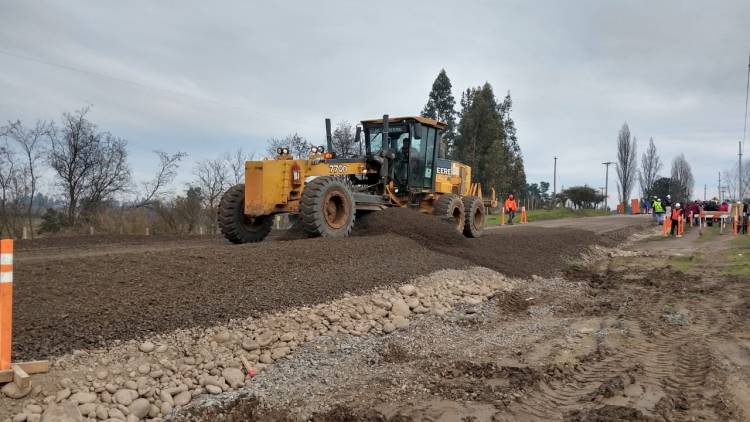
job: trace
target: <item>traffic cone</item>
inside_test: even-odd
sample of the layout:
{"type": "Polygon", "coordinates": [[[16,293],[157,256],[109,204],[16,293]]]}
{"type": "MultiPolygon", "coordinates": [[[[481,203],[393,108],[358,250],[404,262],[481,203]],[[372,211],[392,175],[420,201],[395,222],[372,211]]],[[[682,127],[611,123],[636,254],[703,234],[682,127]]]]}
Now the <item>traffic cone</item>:
{"type": "Polygon", "coordinates": [[[677,233],[677,237],[682,237],[684,232],[684,220],[682,216],[680,216],[678,220],[678,226],[677,233]]]}
{"type": "Polygon", "coordinates": [[[666,218],[667,216],[665,215],[663,227],[663,234],[665,237],[669,236],[671,228],[671,218],[666,218]]]}

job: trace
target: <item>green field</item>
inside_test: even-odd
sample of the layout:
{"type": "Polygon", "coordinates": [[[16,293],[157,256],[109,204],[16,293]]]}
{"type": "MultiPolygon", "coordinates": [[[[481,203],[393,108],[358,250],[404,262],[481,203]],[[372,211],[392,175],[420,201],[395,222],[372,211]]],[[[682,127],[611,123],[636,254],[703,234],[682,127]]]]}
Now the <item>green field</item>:
{"type": "MultiPolygon", "coordinates": [[[[568,208],[557,208],[555,209],[540,209],[528,211],[527,216],[528,222],[557,219],[590,217],[597,216],[604,216],[612,214],[608,211],[595,209],[584,209],[576,210],[568,208]]],[[[500,215],[487,215],[486,225],[498,225],[499,221],[500,215]]],[[[516,214],[514,222],[520,222],[520,212],[516,214]]]]}
{"type": "Polygon", "coordinates": [[[732,247],[724,254],[728,264],[724,271],[726,275],[735,276],[741,276],[745,277],[750,276],[750,261],[747,260],[750,256],[750,236],[746,235],[740,235],[733,239],[732,240],[732,247]]]}

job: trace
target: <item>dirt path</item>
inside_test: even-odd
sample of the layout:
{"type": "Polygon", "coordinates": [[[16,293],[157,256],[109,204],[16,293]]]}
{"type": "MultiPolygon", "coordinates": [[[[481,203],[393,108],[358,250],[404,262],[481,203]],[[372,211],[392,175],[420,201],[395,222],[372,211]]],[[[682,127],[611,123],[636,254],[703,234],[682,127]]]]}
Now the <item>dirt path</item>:
{"type": "Polygon", "coordinates": [[[429,316],[392,336],[363,338],[333,337],[309,344],[293,357],[258,377],[244,395],[234,396],[219,407],[200,408],[181,416],[180,420],[248,420],[383,421],[688,421],[750,421],[750,289],[745,278],[728,275],[726,267],[738,240],[730,236],[699,237],[695,230],[682,239],[661,240],[655,232],[621,251],[607,254],[595,261],[570,266],[565,278],[532,279],[511,293],[501,294],[483,305],[460,308],[443,317],[429,316]]]}

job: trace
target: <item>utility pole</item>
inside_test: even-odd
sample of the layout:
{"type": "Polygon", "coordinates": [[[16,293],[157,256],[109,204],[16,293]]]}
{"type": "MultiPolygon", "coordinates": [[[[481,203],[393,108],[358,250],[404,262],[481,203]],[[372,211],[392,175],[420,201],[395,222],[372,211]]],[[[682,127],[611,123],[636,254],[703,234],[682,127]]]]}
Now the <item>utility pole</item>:
{"type": "Polygon", "coordinates": [[[708,200],[707,199],[707,184],[704,184],[704,201],[708,200]]]}
{"type": "Polygon", "coordinates": [[[608,209],[608,170],[610,165],[614,164],[614,162],[609,161],[607,162],[601,163],[606,166],[605,175],[605,194],[604,192],[605,198],[605,209],[608,209]]]}
{"type": "Polygon", "coordinates": [[[553,201],[555,201],[557,190],[556,185],[557,187],[557,161],[558,157],[554,155],[554,160],[553,181],[553,201]]]}
{"type": "Polygon", "coordinates": [[[739,141],[739,150],[738,157],[739,155],[738,172],[738,198],[735,199],[738,201],[742,201],[743,199],[742,172],[742,141],[739,141]]]}
{"type": "Polygon", "coordinates": [[[719,196],[718,198],[721,203],[722,199],[722,193],[721,176],[721,172],[718,172],[718,178],[719,176],[718,183],[717,193],[719,196]]]}
{"type": "Polygon", "coordinates": [[[604,198],[605,187],[599,187],[600,191],[600,193],[604,198]]]}

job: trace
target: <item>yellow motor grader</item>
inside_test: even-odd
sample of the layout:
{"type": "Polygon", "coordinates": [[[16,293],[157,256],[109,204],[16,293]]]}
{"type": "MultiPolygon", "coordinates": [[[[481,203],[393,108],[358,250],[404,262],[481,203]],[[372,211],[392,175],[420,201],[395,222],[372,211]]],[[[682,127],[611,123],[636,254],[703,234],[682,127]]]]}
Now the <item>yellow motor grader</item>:
{"type": "Polygon", "coordinates": [[[357,213],[382,210],[391,207],[409,207],[423,213],[436,215],[454,220],[456,229],[468,237],[479,237],[483,230],[487,207],[498,207],[493,189],[489,199],[483,199],[480,184],[471,182],[471,168],[467,165],[439,157],[441,136],[446,127],[444,123],[424,117],[404,117],[390,118],[385,114],[382,119],[362,121],[357,128],[356,141],[360,146],[360,154],[355,157],[337,157],[332,145],[330,120],[326,119],[327,146],[312,147],[307,158],[294,159],[287,148],[279,148],[275,159],[245,162],[245,183],[233,186],[223,194],[218,211],[218,223],[224,236],[233,243],[259,242],[269,234],[276,214],[289,213],[309,236],[344,237],[351,233],[357,213]]]}

